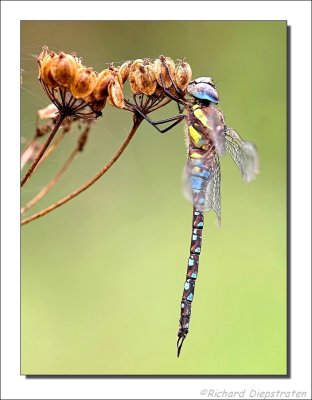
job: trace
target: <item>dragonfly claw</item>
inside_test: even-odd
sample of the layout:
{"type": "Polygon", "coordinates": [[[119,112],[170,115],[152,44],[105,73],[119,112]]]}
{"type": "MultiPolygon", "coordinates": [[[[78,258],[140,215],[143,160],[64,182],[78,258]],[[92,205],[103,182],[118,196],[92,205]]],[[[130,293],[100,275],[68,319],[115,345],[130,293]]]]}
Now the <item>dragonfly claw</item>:
{"type": "Polygon", "coordinates": [[[184,341],[186,337],[186,335],[184,335],[179,337],[178,336],[177,345],[177,357],[179,357],[182,347],[184,341]]]}

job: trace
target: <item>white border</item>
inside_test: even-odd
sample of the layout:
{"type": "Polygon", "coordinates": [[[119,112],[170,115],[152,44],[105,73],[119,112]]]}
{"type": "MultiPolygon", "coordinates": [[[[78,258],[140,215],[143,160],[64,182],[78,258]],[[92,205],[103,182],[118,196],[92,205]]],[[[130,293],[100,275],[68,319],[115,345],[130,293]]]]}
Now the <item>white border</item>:
{"type": "Polygon", "coordinates": [[[311,99],[310,95],[311,81],[311,27],[310,22],[311,2],[296,1],[240,2],[236,1],[222,2],[217,1],[181,2],[134,2],[79,2],[79,8],[76,2],[7,2],[1,2],[1,64],[2,114],[1,125],[2,138],[1,161],[2,195],[2,262],[2,399],[45,399],[164,398],[205,398],[199,394],[202,389],[237,390],[252,388],[259,390],[305,391],[310,395],[310,341],[311,335],[310,280],[310,206],[311,202],[310,193],[311,177],[310,172],[311,150],[311,99]],[[292,141],[292,252],[291,256],[292,268],[292,379],[181,379],[177,380],[133,379],[126,380],[106,379],[86,379],[28,380],[19,375],[19,219],[19,164],[17,148],[19,148],[19,118],[18,114],[19,94],[19,29],[20,20],[63,19],[96,19],[101,16],[106,19],[165,19],[188,19],[191,12],[192,19],[248,20],[253,19],[287,20],[291,27],[292,115],[291,123],[292,141]]]}

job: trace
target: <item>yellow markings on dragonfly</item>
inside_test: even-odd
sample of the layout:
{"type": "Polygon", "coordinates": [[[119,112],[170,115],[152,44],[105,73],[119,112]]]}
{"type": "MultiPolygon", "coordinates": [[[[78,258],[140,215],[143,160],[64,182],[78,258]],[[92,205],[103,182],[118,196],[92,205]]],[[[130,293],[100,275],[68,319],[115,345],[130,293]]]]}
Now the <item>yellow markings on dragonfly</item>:
{"type": "Polygon", "coordinates": [[[199,159],[203,157],[200,153],[197,153],[195,152],[191,154],[190,157],[191,158],[195,159],[199,159]]]}
{"type": "Polygon", "coordinates": [[[195,145],[196,147],[196,145],[200,145],[200,142],[202,138],[202,135],[199,133],[198,133],[196,129],[191,126],[189,128],[189,133],[195,145]]]}
{"type": "Polygon", "coordinates": [[[208,121],[206,116],[201,109],[197,107],[196,109],[194,106],[194,112],[193,112],[196,118],[201,121],[202,124],[206,127],[208,127],[208,121]]]}

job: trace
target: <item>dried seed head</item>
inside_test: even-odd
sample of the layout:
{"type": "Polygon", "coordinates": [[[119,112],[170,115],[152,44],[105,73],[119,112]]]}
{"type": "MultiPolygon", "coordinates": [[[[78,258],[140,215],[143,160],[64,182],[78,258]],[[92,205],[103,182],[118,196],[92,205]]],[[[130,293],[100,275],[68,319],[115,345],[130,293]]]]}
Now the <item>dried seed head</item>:
{"type": "Polygon", "coordinates": [[[131,73],[131,71],[130,70],[129,77],[129,81],[131,90],[135,96],[136,95],[141,94],[141,92],[138,86],[137,85],[135,78],[135,73],[131,73]]]}
{"type": "Polygon", "coordinates": [[[141,65],[144,65],[144,60],[142,59],[135,59],[137,60],[133,61],[132,66],[131,64],[130,73],[131,71],[133,72],[137,70],[141,65]]]}
{"type": "Polygon", "coordinates": [[[136,59],[132,64],[130,68],[129,75],[129,79],[130,87],[134,95],[135,94],[136,95],[141,94],[141,91],[138,86],[136,82],[135,75],[137,71],[138,71],[140,67],[144,66],[144,60],[142,59],[136,59]]]}
{"type": "Polygon", "coordinates": [[[112,75],[116,81],[117,79],[120,85],[122,89],[123,86],[123,80],[121,75],[120,72],[119,68],[115,67],[112,63],[109,67],[109,68],[112,73],[112,75]]]}
{"type": "Polygon", "coordinates": [[[59,55],[55,57],[54,62],[51,68],[51,72],[54,79],[59,85],[65,87],[69,87],[75,78],[76,73],[78,69],[78,65],[75,58],[71,55],[63,52],[59,52],[59,55]]]}
{"type": "Polygon", "coordinates": [[[83,68],[79,68],[73,81],[70,87],[70,90],[74,97],[78,98],[82,98],[87,96],[91,94],[93,91],[95,87],[96,83],[96,75],[92,68],[87,68],[81,67],[83,68]]]}
{"type": "Polygon", "coordinates": [[[178,88],[183,91],[186,89],[191,80],[192,76],[192,71],[190,66],[187,62],[183,61],[175,67],[175,81],[178,88]]]}
{"type": "Polygon", "coordinates": [[[109,101],[112,105],[117,107],[119,108],[123,108],[124,106],[124,98],[122,89],[118,81],[116,80],[114,80],[109,84],[108,89],[108,97],[109,101]]]}
{"type": "Polygon", "coordinates": [[[42,78],[41,77],[41,70],[44,59],[49,55],[49,50],[47,46],[43,46],[42,50],[39,55],[38,54],[37,60],[39,71],[38,79],[42,78]]]}
{"type": "Polygon", "coordinates": [[[160,85],[166,87],[164,88],[169,88],[172,84],[172,80],[174,80],[175,76],[175,65],[172,59],[168,57],[160,56],[154,61],[154,70],[157,81],[160,85]]]}
{"type": "Polygon", "coordinates": [[[43,83],[52,88],[54,88],[58,86],[58,84],[54,79],[52,75],[52,68],[55,61],[56,55],[57,54],[52,51],[47,55],[45,56],[42,62],[42,64],[40,68],[39,78],[43,81],[43,83]]]}
{"type": "Polygon", "coordinates": [[[154,71],[152,65],[146,64],[148,65],[141,65],[134,73],[134,77],[137,87],[140,91],[142,93],[148,96],[152,95],[155,91],[157,86],[157,82],[154,71]]]}
{"type": "Polygon", "coordinates": [[[96,100],[100,100],[106,98],[108,95],[108,87],[110,83],[114,80],[112,73],[112,71],[108,69],[105,69],[98,75],[93,93],[96,100]]]}
{"type": "Polygon", "coordinates": [[[130,70],[132,63],[131,61],[127,61],[121,65],[119,70],[123,83],[125,83],[128,78],[130,70]]]}

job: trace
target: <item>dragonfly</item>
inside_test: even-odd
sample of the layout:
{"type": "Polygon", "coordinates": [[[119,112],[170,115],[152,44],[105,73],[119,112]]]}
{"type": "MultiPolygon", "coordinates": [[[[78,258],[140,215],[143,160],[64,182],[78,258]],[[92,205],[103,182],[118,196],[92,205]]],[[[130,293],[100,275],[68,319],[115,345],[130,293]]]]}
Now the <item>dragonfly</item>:
{"type": "MultiPolygon", "coordinates": [[[[84,119],[94,119],[99,116],[107,101],[112,105],[135,113],[134,119],[137,125],[145,119],[161,133],[167,132],[182,121],[186,122],[187,130],[186,139],[188,156],[183,176],[183,193],[193,206],[191,242],[181,303],[177,345],[177,355],[179,356],[185,339],[189,331],[192,305],[199,266],[199,261],[202,245],[202,234],[204,226],[204,213],[212,210],[216,213],[219,226],[221,219],[220,180],[220,156],[227,152],[239,168],[243,178],[247,183],[254,179],[259,170],[259,163],[256,147],[251,143],[243,140],[235,130],[227,127],[223,113],[218,107],[219,96],[212,77],[203,77],[192,80],[191,66],[184,60],[179,60],[177,65],[168,57],[161,55],[153,62],[147,58],[124,62],[118,69],[112,64],[97,75],[91,68],[82,67],[81,60],[76,54],[69,55],[61,52],[57,55],[45,46],[38,58],[39,72],[39,79],[47,95],[59,111],[59,127],[65,117],[74,116],[84,119]],[[158,121],[151,120],[147,115],[171,101],[176,101],[179,115],[158,121]],[[134,102],[124,98],[123,85],[128,78],[134,102]],[[169,123],[164,129],[160,126],[169,123]]],[[[32,163],[32,169],[24,176],[22,184],[26,182],[36,165],[32,163]]],[[[58,128],[57,123],[53,129],[54,136],[58,128]]]]}
{"type": "Polygon", "coordinates": [[[198,274],[204,224],[204,213],[211,210],[215,212],[219,227],[221,222],[221,209],[220,186],[221,179],[220,166],[220,156],[228,153],[239,169],[244,181],[249,182],[255,178],[259,171],[259,161],[256,146],[248,141],[243,140],[234,129],[227,127],[223,113],[217,106],[219,102],[219,96],[212,77],[200,77],[190,82],[185,93],[191,96],[191,100],[174,96],[168,91],[167,96],[177,102],[179,110],[178,116],[158,121],[153,121],[138,109],[136,111],[159,131],[163,133],[168,131],[184,119],[187,127],[186,139],[187,147],[187,160],[183,175],[183,193],[193,206],[191,240],[185,280],[180,307],[180,317],[177,337],[177,356],[179,357],[183,343],[189,331],[191,313],[196,281],[198,274]],[[169,122],[173,122],[169,127],[161,130],[160,125],[169,122]]]}

